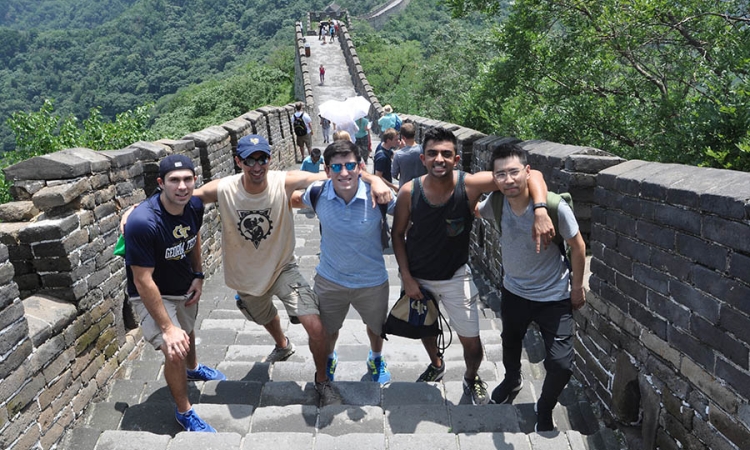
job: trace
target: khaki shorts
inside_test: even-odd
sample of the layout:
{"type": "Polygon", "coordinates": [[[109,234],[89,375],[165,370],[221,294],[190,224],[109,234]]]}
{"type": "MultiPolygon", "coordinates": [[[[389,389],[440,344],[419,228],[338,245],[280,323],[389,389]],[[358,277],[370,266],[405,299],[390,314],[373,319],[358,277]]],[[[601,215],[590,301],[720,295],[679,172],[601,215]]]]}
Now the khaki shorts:
{"type": "Polygon", "coordinates": [[[240,300],[237,302],[237,306],[248,320],[264,326],[272,321],[278,312],[272,301],[274,295],[280,299],[290,317],[299,317],[312,314],[319,315],[318,299],[307,282],[301,274],[296,263],[291,263],[284,268],[270,289],[263,296],[253,296],[246,293],[238,292],[240,300]]]}
{"type": "Polygon", "coordinates": [[[445,280],[429,280],[415,279],[418,283],[432,293],[449,319],[450,326],[460,337],[479,337],[478,308],[477,304],[478,292],[475,285],[468,265],[464,265],[456,271],[451,279],[445,280]]]}
{"type": "MultiPolygon", "coordinates": [[[[180,296],[162,296],[164,306],[170,318],[171,322],[189,334],[193,332],[198,311],[198,302],[188,307],[185,307],[185,299],[180,296]]],[[[164,342],[162,336],[162,332],[160,328],[156,323],[139,297],[133,297],[129,299],[131,306],[140,319],[140,324],[144,338],[148,342],[156,349],[159,349],[164,342]]]]}
{"type": "Polygon", "coordinates": [[[379,336],[382,332],[382,328],[388,313],[388,307],[389,285],[388,280],[379,286],[364,288],[349,288],[339,285],[316,274],[315,279],[314,291],[318,295],[321,320],[328,333],[333,334],[341,328],[351,305],[359,314],[363,321],[372,332],[379,336]]]}
{"type": "Polygon", "coordinates": [[[312,147],[312,134],[308,132],[306,135],[302,136],[296,136],[296,140],[297,146],[301,148],[301,147],[306,146],[308,150],[308,152],[311,151],[312,147]]]}

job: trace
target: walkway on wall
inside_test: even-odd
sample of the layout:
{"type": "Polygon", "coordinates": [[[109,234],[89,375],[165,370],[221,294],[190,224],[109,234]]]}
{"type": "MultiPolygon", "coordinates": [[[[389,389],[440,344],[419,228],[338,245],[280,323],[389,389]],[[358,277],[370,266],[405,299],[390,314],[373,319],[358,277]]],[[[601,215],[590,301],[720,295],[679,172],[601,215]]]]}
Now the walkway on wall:
{"type": "MultiPolygon", "coordinates": [[[[221,271],[206,281],[196,329],[199,361],[222,369],[229,381],[190,383],[190,395],[196,411],[219,431],[218,435],[187,434],[174,420],[174,406],[163,376],[163,356],[145,344],[122,367],[118,377],[87,411],[78,426],[68,433],[61,447],[69,450],[118,449],[181,450],[278,448],[283,449],[487,449],[621,449],[610,430],[601,426],[580,388],[573,381],[564,392],[553,415],[559,432],[535,433],[533,405],[538,398],[544,375],[543,344],[537,332],[527,333],[522,367],[527,382],[513,404],[473,406],[464,394],[461,382],[464,366],[461,348],[456,337],[445,355],[446,377],[439,383],[415,383],[428,361],[420,342],[391,336],[383,351],[394,379],[386,388],[367,380],[365,361],[369,350],[365,328],[355,311],[350,312],[341,331],[338,348],[339,363],[335,378],[344,400],[344,405],[319,408],[312,380],[314,369],[303,327],[291,323],[277,300],[283,326],[298,351],[287,361],[273,364],[262,362],[274,344],[263,328],[247,321],[234,304],[234,292],[225,287],[221,271]]],[[[355,95],[338,43],[324,45],[313,38],[311,48],[311,67],[326,66],[326,84],[314,84],[315,103],[355,95]]],[[[481,305],[480,322],[485,359],[479,373],[492,390],[502,379],[501,323],[490,308],[481,305]]],[[[317,220],[311,214],[295,213],[296,249],[303,275],[311,282],[318,259],[320,239],[317,220]]],[[[390,248],[385,255],[389,275],[391,304],[397,299],[400,283],[395,259],[390,248]]],[[[314,144],[322,147],[322,137],[317,135],[314,144]]]]}

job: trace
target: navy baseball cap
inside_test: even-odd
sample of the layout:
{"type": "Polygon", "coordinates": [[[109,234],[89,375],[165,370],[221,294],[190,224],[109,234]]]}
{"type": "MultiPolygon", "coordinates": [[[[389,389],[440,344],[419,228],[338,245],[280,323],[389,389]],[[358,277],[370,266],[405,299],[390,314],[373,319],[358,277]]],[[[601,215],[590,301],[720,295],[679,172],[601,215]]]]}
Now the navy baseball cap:
{"type": "Polygon", "coordinates": [[[271,152],[270,145],[264,136],[257,135],[248,135],[243,137],[238,141],[237,152],[238,157],[243,160],[252,154],[258,152],[262,152],[270,156],[271,152]]]}
{"type": "Polygon", "coordinates": [[[187,169],[191,171],[195,174],[194,164],[190,158],[181,154],[172,154],[161,160],[159,167],[159,177],[163,180],[170,171],[187,169]]]}

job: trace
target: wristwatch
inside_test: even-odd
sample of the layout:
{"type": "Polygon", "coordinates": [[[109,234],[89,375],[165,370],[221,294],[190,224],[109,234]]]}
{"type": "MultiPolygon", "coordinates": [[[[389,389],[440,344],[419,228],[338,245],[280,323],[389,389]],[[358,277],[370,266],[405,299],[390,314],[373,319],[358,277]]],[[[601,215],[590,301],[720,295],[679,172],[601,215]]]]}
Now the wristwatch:
{"type": "Polygon", "coordinates": [[[205,276],[203,272],[193,272],[194,279],[205,279],[205,276]]]}

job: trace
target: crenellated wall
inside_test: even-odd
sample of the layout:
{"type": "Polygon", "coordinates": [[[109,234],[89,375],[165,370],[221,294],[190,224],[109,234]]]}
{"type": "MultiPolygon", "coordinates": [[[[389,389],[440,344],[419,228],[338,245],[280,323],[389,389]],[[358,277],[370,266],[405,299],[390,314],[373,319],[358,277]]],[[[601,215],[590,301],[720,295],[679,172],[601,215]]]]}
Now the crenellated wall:
{"type": "MultiPolygon", "coordinates": [[[[233,158],[238,138],[253,133],[264,135],[272,145],[272,168],[282,168],[294,163],[294,145],[290,117],[294,110],[292,104],[281,107],[264,106],[218,126],[212,126],[179,139],[135,143],[125,149],[99,152],[78,148],[30,159],[5,169],[6,178],[14,182],[13,192],[18,201],[0,206],[0,397],[0,449],[51,448],[107,382],[141,339],[125,300],[125,276],[124,259],[113,255],[122,210],[155,191],[159,159],[171,153],[185,154],[193,159],[200,183],[235,173],[233,158]]],[[[220,220],[215,205],[207,205],[202,230],[204,271],[213,273],[221,262],[220,220]]]]}

